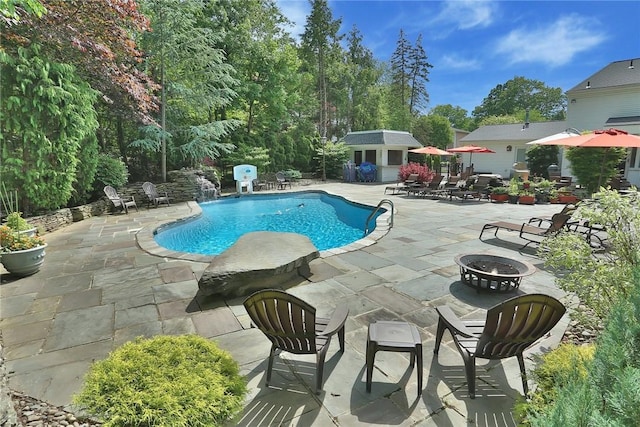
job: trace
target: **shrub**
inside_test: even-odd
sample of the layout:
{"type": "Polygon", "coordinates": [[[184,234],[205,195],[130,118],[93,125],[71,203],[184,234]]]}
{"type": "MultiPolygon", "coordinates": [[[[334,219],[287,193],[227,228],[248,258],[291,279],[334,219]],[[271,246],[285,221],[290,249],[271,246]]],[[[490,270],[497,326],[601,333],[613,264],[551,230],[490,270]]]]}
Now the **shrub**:
{"type": "Polygon", "coordinates": [[[599,186],[606,186],[609,182],[618,172],[618,165],[623,162],[627,154],[626,149],[622,148],[571,147],[566,150],[566,157],[570,162],[570,167],[571,171],[576,177],[579,183],[591,194],[599,190],[599,186]]]}
{"type": "Polygon", "coordinates": [[[408,164],[402,165],[400,167],[398,175],[398,179],[401,181],[405,181],[412,174],[418,174],[418,182],[428,182],[432,180],[435,175],[434,171],[430,170],[428,166],[413,162],[409,162],[408,164]]]}
{"type": "Polygon", "coordinates": [[[522,425],[530,425],[529,417],[534,416],[542,412],[555,401],[560,390],[568,385],[576,378],[584,379],[587,375],[587,367],[592,363],[595,348],[592,344],[581,346],[570,344],[562,344],[555,349],[537,358],[537,364],[531,373],[537,385],[536,390],[531,393],[528,400],[521,399],[517,401],[514,409],[516,416],[522,425]]]}
{"type": "Polygon", "coordinates": [[[527,157],[527,162],[532,176],[538,176],[548,179],[549,177],[547,168],[553,164],[557,164],[558,162],[559,147],[554,145],[535,145],[527,151],[526,155],[527,157]]]}
{"type": "Polygon", "coordinates": [[[640,425],[640,343],[640,269],[635,269],[635,284],[628,299],[620,299],[611,312],[605,330],[597,341],[593,362],[588,367],[586,377],[576,376],[564,387],[558,390],[556,400],[552,405],[542,408],[539,414],[531,417],[531,425],[548,427],[573,425],[614,426],[625,426],[634,427],[640,425]]]}
{"type": "Polygon", "coordinates": [[[126,184],[129,176],[126,164],[120,159],[115,158],[105,154],[98,154],[98,166],[95,177],[94,188],[96,192],[101,193],[104,186],[110,185],[116,188],[119,188],[126,184]]]}
{"type": "Polygon", "coordinates": [[[195,335],[181,336],[158,336],[151,339],[139,338],[124,345],[110,354],[107,359],[94,363],[87,374],[84,388],[73,398],[75,403],[86,409],[88,413],[103,420],[105,426],[222,426],[240,412],[246,392],[246,381],[239,375],[237,364],[228,353],[218,348],[215,343],[195,335]]]}
{"type": "Polygon", "coordinates": [[[605,318],[613,305],[621,298],[628,297],[632,282],[632,269],[640,265],[640,217],[637,213],[640,209],[640,194],[635,190],[624,196],[615,191],[603,189],[590,200],[583,200],[571,218],[603,226],[608,234],[605,242],[606,252],[595,254],[583,234],[565,232],[543,241],[538,252],[546,266],[562,274],[557,275],[556,284],[563,290],[576,293],[582,302],[588,306],[601,318],[605,318]]]}

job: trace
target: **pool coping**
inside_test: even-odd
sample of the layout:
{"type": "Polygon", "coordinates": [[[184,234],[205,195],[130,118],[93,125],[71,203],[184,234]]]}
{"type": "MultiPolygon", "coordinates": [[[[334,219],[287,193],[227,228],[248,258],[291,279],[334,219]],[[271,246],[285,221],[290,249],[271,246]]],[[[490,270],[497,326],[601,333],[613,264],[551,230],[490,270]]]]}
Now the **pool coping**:
{"type": "MultiPolygon", "coordinates": [[[[160,221],[142,228],[136,233],[136,240],[140,249],[149,254],[155,256],[196,262],[211,263],[218,255],[206,255],[174,251],[163,247],[157,244],[154,238],[154,232],[160,227],[177,222],[190,220],[202,214],[202,210],[197,201],[187,201],[188,215],[178,218],[160,221]]],[[[319,251],[320,258],[325,258],[336,255],[359,250],[374,244],[391,230],[391,209],[384,208],[387,210],[376,218],[376,226],[374,230],[366,236],[347,245],[340,247],[319,251]]],[[[335,196],[341,197],[352,203],[357,203],[368,207],[375,208],[375,206],[353,201],[348,199],[343,196],[323,190],[315,190],[312,192],[319,192],[335,196]]],[[[301,193],[306,191],[296,191],[296,193],[301,193]]]]}

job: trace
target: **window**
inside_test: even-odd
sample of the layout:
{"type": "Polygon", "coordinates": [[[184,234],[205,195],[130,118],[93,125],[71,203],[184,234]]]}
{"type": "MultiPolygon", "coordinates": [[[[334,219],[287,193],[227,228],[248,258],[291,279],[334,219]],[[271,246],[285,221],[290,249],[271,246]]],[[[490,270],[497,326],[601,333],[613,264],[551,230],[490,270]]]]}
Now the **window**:
{"type": "Polygon", "coordinates": [[[376,164],[376,150],[366,150],[365,153],[365,161],[374,164],[376,164]]]}
{"type": "Polygon", "coordinates": [[[362,163],[363,155],[362,151],[354,151],[354,162],[356,165],[360,165],[362,163]]]}
{"type": "Polygon", "coordinates": [[[638,153],[638,149],[639,148],[636,147],[632,148],[630,156],[630,162],[629,164],[630,168],[640,168],[640,164],[637,164],[638,153]]]}
{"type": "Polygon", "coordinates": [[[388,165],[402,165],[403,159],[403,154],[402,150],[388,150],[388,165]]]}

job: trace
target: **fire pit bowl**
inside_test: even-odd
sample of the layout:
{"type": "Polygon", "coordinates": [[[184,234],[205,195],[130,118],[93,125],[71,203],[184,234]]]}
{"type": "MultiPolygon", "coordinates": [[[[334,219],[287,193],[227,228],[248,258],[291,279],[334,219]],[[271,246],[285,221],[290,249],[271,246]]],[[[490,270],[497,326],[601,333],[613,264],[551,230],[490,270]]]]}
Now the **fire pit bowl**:
{"type": "Polygon", "coordinates": [[[503,292],[512,291],[518,288],[523,277],[533,274],[536,270],[533,265],[525,261],[519,261],[514,259],[498,256],[482,254],[467,254],[455,256],[455,261],[460,267],[461,279],[464,283],[478,291],[483,290],[498,292],[503,292]]]}

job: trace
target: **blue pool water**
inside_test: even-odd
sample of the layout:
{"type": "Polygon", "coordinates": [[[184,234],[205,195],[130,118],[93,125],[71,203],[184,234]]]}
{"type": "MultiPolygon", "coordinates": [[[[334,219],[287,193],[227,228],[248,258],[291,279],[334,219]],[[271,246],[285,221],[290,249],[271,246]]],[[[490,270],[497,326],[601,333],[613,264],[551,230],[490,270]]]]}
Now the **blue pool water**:
{"type": "MultiPolygon", "coordinates": [[[[306,235],[319,250],[324,250],[344,246],[362,238],[366,221],[373,210],[372,207],[350,202],[343,198],[319,192],[302,192],[296,193],[243,196],[238,198],[226,198],[200,204],[202,215],[190,220],[171,224],[157,229],[154,236],[157,244],[171,250],[208,255],[217,255],[229,248],[241,235],[255,231],[291,232],[306,235]]],[[[380,209],[369,222],[370,231],[375,228],[375,218],[386,210],[380,209]]]]}

